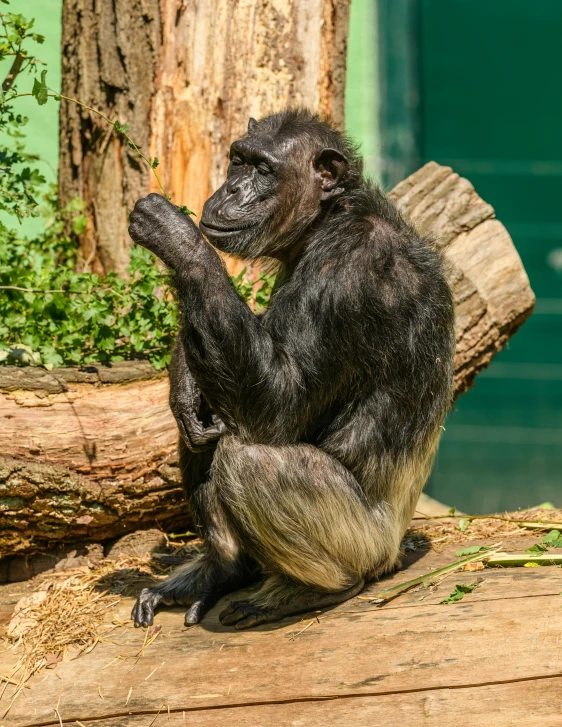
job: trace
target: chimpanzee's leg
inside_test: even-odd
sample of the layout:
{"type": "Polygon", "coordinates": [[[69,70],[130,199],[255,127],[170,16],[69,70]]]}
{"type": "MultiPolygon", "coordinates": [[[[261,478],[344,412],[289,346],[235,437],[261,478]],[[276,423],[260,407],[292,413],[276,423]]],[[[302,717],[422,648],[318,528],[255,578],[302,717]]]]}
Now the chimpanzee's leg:
{"type": "Polygon", "coordinates": [[[168,605],[191,605],[185,617],[185,624],[197,623],[221,596],[238,589],[257,579],[259,575],[259,567],[248,556],[242,553],[236,536],[230,529],[209,477],[209,471],[213,460],[214,448],[193,454],[180,439],[179,451],[183,485],[197,530],[204,539],[201,555],[177,569],[166,581],[154,587],[143,589],[133,609],[132,616],[136,626],[148,626],[153,623],[154,609],[161,603],[168,605]]]}
{"type": "Polygon", "coordinates": [[[277,446],[259,444],[247,445],[235,436],[225,435],[217,446],[211,480],[232,532],[243,549],[255,558],[268,576],[259,591],[248,600],[234,602],[220,614],[221,622],[243,628],[279,619],[285,616],[331,605],[350,598],[362,589],[366,580],[393,569],[399,549],[400,535],[391,511],[383,505],[370,506],[354,477],[342,464],[318,448],[304,444],[277,446]]]}

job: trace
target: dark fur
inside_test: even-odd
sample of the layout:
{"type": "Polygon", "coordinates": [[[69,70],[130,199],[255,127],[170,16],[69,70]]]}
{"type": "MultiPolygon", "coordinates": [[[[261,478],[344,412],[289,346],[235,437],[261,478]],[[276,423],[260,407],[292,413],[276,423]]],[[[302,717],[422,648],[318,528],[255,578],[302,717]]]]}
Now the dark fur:
{"type": "Polygon", "coordinates": [[[282,263],[268,311],[257,318],[238,296],[211,247],[204,243],[193,223],[156,194],[138,203],[131,217],[131,236],[160,256],[175,272],[183,322],[171,374],[171,403],[182,432],[182,467],[186,492],[207,545],[207,555],[157,588],[143,592],[133,613],[137,625],[151,623],[154,606],[160,601],[195,603],[186,620],[195,623],[221,594],[265,573],[268,579],[254,598],[234,604],[221,615],[222,621],[244,627],[342,600],[360,590],[364,581],[390,570],[398,555],[399,544],[431,466],[451,392],[454,343],[453,306],[441,259],[429,240],[420,237],[379,189],[364,179],[360,160],[353,145],[336,130],[304,110],[282,112],[256,123],[232,151],[244,150],[243,162],[231,164],[227,181],[206,204],[200,227],[215,246],[244,257],[272,256],[282,263]],[[259,170],[261,149],[267,156],[268,171],[259,170]]]}

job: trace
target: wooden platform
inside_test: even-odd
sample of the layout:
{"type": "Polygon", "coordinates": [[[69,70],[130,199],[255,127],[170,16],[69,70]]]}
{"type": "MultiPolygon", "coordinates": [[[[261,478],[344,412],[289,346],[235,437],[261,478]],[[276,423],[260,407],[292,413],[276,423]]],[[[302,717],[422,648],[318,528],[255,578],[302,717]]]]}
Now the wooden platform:
{"type": "MultiPolygon", "coordinates": [[[[562,572],[557,566],[456,573],[448,578],[435,591],[409,592],[381,607],[357,598],[325,613],[283,621],[280,625],[241,632],[221,627],[216,616],[224,601],[199,625],[185,630],[181,609],[161,611],[156,618],[162,632],[138,659],[146,633],[127,624],[113,633],[111,643],[103,643],[80,659],[66,661],[35,676],[0,724],[4,727],[36,727],[48,725],[99,727],[223,727],[340,727],[401,726],[414,723],[438,727],[521,725],[543,727],[562,724],[562,572]],[[485,579],[479,588],[454,605],[439,604],[458,583],[473,583],[478,575],[485,579]]],[[[399,583],[454,561],[458,545],[411,556],[418,559],[384,584],[399,583]]],[[[510,540],[510,549],[526,547],[538,539],[533,535],[510,540]]],[[[123,598],[116,614],[125,620],[134,601],[123,598]]],[[[14,655],[0,653],[0,672],[7,673],[14,655]]],[[[0,703],[2,715],[10,702],[10,686],[0,703]]],[[[362,596],[373,594],[381,587],[375,583],[362,596]]]]}

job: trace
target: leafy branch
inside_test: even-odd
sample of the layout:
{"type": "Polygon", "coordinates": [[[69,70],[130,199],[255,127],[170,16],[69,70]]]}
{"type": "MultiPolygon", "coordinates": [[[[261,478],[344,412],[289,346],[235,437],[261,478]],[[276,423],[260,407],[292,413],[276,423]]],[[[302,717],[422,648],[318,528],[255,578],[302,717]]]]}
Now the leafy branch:
{"type": "MultiPolygon", "coordinates": [[[[41,80],[35,79],[33,90],[29,93],[15,94],[11,98],[18,98],[31,96],[35,97],[39,105],[43,105],[47,102],[48,98],[53,98],[57,101],[64,100],[75,104],[98,116],[114,128],[118,135],[123,136],[129,147],[134,150],[149,167],[152,171],[159,187],[166,199],[171,201],[171,197],[164,187],[159,175],[156,170],[159,164],[159,160],[155,157],[151,162],[141,149],[134,141],[128,133],[129,128],[128,124],[122,124],[117,120],[113,121],[102,112],[84,103],[77,99],[61,94],[55,92],[46,85],[46,76],[47,70],[41,71],[41,80]]],[[[184,213],[189,215],[194,214],[184,206],[179,207],[184,213]]]]}

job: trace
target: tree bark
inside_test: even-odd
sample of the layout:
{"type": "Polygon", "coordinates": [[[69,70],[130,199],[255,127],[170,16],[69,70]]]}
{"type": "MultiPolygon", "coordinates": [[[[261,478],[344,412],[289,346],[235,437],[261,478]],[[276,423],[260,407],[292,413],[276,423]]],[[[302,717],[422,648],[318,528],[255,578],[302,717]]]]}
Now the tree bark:
{"type": "MultiPolygon", "coordinates": [[[[152,107],[162,36],[159,0],[64,0],[62,26],[62,93],[104,113],[111,119],[130,126],[130,135],[144,151],[149,148],[152,107]]],[[[123,275],[128,267],[130,240],[127,234],[127,215],[138,198],[146,193],[149,187],[151,172],[139,157],[105,121],[83,108],[63,99],[60,110],[59,198],[62,206],[78,195],[84,200],[89,224],[81,239],[81,254],[84,268],[100,274],[112,269],[123,275]]]]}
{"type": "MultiPolygon", "coordinates": [[[[130,127],[130,135],[153,158],[158,157],[164,186],[177,204],[185,204],[199,216],[205,199],[223,182],[230,142],[245,132],[249,116],[261,117],[290,105],[303,105],[328,116],[343,127],[345,69],[349,0],[175,0],[63,0],[63,94],[75,98],[130,127]]],[[[113,269],[123,275],[128,263],[127,215],[137,198],[158,189],[150,172],[131,149],[100,118],[64,100],[61,105],[61,145],[59,180],[61,202],[66,203],[75,195],[85,199],[90,224],[81,237],[82,257],[96,273],[113,269]]],[[[241,264],[230,262],[231,273],[237,273],[241,264]]]]}
{"type": "MultiPolygon", "coordinates": [[[[168,381],[144,364],[124,363],[77,370],[0,367],[0,476],[0,555],[32,552],[51,543],[102,540],[156,524],[167,526],[181,519],[186,526],[189,514],[182,501],[179,472],[176,461],[176,427],[168,407],[168,381]]],[[[477,374],[532,312],[535,299],[519,257],[504,226],[494,218],[494,210],[477,195],[470,183],[447,168],[431,162],[400,184],[390,193],[404,213],[444,251],[456,307],[455,397],[467,389],[477,374]]]]}

